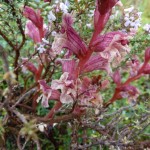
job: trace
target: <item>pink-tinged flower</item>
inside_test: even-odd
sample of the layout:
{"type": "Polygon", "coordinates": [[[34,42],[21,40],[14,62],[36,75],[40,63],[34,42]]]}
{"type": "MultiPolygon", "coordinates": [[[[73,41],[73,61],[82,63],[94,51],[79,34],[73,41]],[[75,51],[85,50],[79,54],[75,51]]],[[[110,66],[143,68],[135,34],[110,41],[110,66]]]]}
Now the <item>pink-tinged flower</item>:
{"type": "Polygon", "coordinates": [[[128,98],[129,102],[133,100],[134,100],[134,102],[139,95],[139,90],[135,87],[131,85],[128,85],[120,87],[120,94],[121,98],[128,98]]]}
{"type": "Polygon", "coordinates": [[[22,61],[23,65],[23,67],[24,67],[28,70],[34,74],[37,74],[38,70],[34,65],[34,64],[28,61],[28,58],[22,58],[23,63],[22,61]]]}
{"type": "Polygon", "coordinates": [[[117,70],[117,72],[116,70],[112,76],[112,78],[116,85],[119,86],[121,83],[121,76],[119,70],[117,70]]]}
{"type": "Polygon", "coordinates": [[[72,26],[73,22],[73,21],[72,17],[68,14],[65,14],[63,17],[62,25],[62,29],[61,34],[56,36],[54,41],[52,49],[53,48],[55,51],[57,48],[57,51],[61,51],[63,47],[64,48],[65,48],[72,52],[79,58],[81,58],[86,55],[87,51],[86,45],[85,44],[78,34],[77,33],[73,28],[72,26]]]}
{"type": "Polygon", "coordinates": [[[35,10],[33,8],[26,6],[25,7],[23,13],[24,16],[33,22],[36,27],[40,29],[41,28],[43,28],[43,17],[42,19],[41,14],[40,10],[36,10],[38,11],[36,13],[35,10]]]}
{"type": "Polygon", "coordinates": [[[101,106],[102,106],[103,102],[102,97],[99,93],[95,93],[97,94],[94,94],[94,98],[89,101],[94,105],[98,107],[101,106]]]}
{"type": "Polygon", "coordinates": [[[148,62],[150,59],[150,47],[146,49],[145,54],[145,62],[148,62]]]}
{"type": "Polygon", "coordinates": [[[95,37],[102,31],[106,24],[111,14],[112,7],[116,5],[115,4],[119,1],[117,0],[97,0],[96,3],[96,8],[94,14],[94,25],[95,29],[94,34],[95,37]]]}
{"type": "Polygon", "coordinates": [[[150,64],[147,64],[143,70],[142,74],[143,73],[146,74],[150,74],[150,64]]]}
{"type": "Polygon", "coordinates": [[[115,4],[120,0],[98,0],[98,9],[101,15],[103,15],[111,11],[112,7],[116,5],[115,4]]]}
{"type": "Polygon", "coordinates": [[[25,30],[25,34],[27,34],[34,42],[35,43],[40,43],[41,41],[39,31],[35,25],[30,21],[27,21],[25,30]]]}
{"type": "Polygon", "coordinates": [[[74,81],[72,80],[68,80],[69,74],[68,72],[64,72],[61,76],[59,80],[53,80],[51,86],[51,88],[56,90],[60,89],[61,90],[60,101],[63,103],[73,103],[73,99],[76,95],[76,90],[74,85],[74,81]]]}
{"type": "Polygon", "coordinates": [[[97,85],[93,85],[92,80],[90,78],[86,77],[85,77],[79,82],[78,83],[78,98],[80,101],[78,102],[82,105],[89,105],[91,104],[90,100],[95,99],[95,95],[97,92],[98,85],[97,87],[97,85]]]}
{"type": "Polygon", "coordinates": [[[70,80],[74,80],[75,78],[75,76],[76,72],[75,74],[76,68],[76,61],[72,59],[57,59],[56,63],[60,63],[62,66],[62,72],[65,73],[63,72],[68,72],[69,74],[68,79],[70,80]]]}
{"type": "Polygon", "coordinates": [[[65,47],[66,43],[66,38],[67,38],[65,34],[56,34],[54,40],[52,44],[52,50],[55,55],[57,55],[61,54],[62,49],[65,47]]]}
{"type": "Polygon", "coordinates": [[[104,90],[108,88],[110,84],[109,80],[106,79],[106,80],[101,81],[101,89],[104,90]]]}
{"type": "Polygon", "coordinates": [[[107,47],[109,47],[116,42],[116,43],[120,43],[123,47],[124,46],[128,45],[128,35],[124,33],[117,31],[113,31],[115,32],[110,32],[104,35],[99,35],[93,43],[92,46],[93,47],[95,52],[100,52],[104,51],[107,47]]]}
{"type": "Polygon", "coordinates": [[[133,56],[132,59],[132,61],[131,59],[128,63],[127,61],[125,68],[124,69],[126,72],[129,67],[130,70],[130,77],[133,77],[137,75],[139,70],[141,66],[140,61],[139,61],[137,56],[133,56]]]}
{"type": "Polygon", "coordinates": [[[126,44],[121,40],[123,40],[123,36],[122,38],[121,35],[118,34],[114,36],[111,42],[108,47],[106,47],[104,51],[100,52],[100,54],[103,58],[107,59],[109,63],[112,63],[112,66],[118,66],[116,65],[120,64],[121,61],[124,60],[125,56],[130,52],[130,48],[129,48],[128,44],[126,44]]]}
{"type": "Polygon", "coordinates": [[[49,107],[48,101],[51,99],[54,100],[59,100],[60,98],[60,92],[56,90],[51,89],[51,87],[46,84],[45,80],[39,80],[40,89],[42,90],[42,95],[38,98],[37,102],[38,101],[42,98],[42,102],[41,103],[43,107],[49,107]]]}
{"type": "Polygon", "coordinates": [[[109,65],[108,60],[104,58],[98,54],[96,55],[94,55],[90,57],[90,58],[85,64],[83,68],[84,69],[80,71],[83,73],[84,72],[90,72],[96,70],[106,70],[109,74],[111,71],[111,69],[109,65]]]}

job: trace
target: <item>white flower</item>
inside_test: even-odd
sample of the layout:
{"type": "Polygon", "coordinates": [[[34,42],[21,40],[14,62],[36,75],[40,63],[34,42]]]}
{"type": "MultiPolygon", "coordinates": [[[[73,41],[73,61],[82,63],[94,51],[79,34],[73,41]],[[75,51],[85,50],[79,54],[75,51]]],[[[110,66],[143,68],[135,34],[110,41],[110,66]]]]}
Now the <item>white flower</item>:
{"type": "Polygon", "coordinates": [[[54,15],[52,11],[50,11],[48,15],[48,21],[51,22],[56,20],[56,16],[54,15]]]}
{"type": "Polygon", "coordinates": [[[88,15],[89,17],[93,17],[94,15],[94,10],[90,10],[90,13],[88,15]]]}
{"type": "Polygon", "coordinates": [[[132,15],[129,19],[132,21],[135,20],[135,19],[132,15]]]}
{"type": "Polygon", "coordinates": [[[60,8],[63,13],[67,13],[68,11],[68,6],[61,2],[60,4],[60,8]]]}
{"type": "Polygon", "coordinates": [[[90,28],[93,26],[89,23],[90,24],[86,24],[87,27],[90,28]]]}
{"type": "Polygon", "coordinates": [[[137,14],[140,18],[142,14],[142,12],[139,12],[137,14]]]}
{"type": "Polygon", "coordinates": [[[125,27],[128,27],[130,25],[131,21],[129,20],[127,20],[124,24],[125,27]]]}
{"type": "Polygon", "coordinates": [[[39,53],[42,53],[46,51],[46,49],[45,49],[43,44],[39,44],[41,45],[37,48],[37,51],[39,51],[39,53]]]}
{"type": "Polygon", "coordinates": [[[40,130],[38,131],[44,132],[44,131],[47,126],[47,124],[43,123],[41,123],[37,125],[38,129],[40,130]]]}
{"type": "Polygon", "coordinates": [[[51,34],[52,36],[56,36],[57,32],[56,34],[56,31],[52,31],[51,34]]]}
{"type": "Polygon", "coordinates": [[[150,24],[146,24],[143,28],[145,31],[150,32],[150,24]]]}
{"type": "Polygon", "coordinates": [[[42,38],[42,42],[46,44],[49,44],[49,41],[45,40],[47,39],[42,38]]]}
{"type": "Polygon", "coordinates": [[[65,5],[69,7],[70,5],[69,1],[67,0],[65,1],[65,5]]]}
{"type": "Polygon", "coordinates": [[[137,10],[133,11],[134,9],[133,5],[132,7],[129,8],[124,10],[125,11],[124,22],[124,26],[131,30],[132,29],[136,30],[136,32],[141,25],[141,16],[142,12],[137,12],[137,10]]]}

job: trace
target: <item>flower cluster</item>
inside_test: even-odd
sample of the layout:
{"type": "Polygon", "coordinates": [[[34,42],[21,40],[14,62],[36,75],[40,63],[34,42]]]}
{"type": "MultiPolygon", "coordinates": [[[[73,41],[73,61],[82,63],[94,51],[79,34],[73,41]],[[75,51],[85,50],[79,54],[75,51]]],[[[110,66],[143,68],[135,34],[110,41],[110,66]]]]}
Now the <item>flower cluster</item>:
{"type": "MultiPolygon", "coordinates": [[[[39,86],[40,92],[36,100],[38,103],[40,100],[43,107],[49,107],[49,101],[53,100],[56,102],[54,106],[50,111],[48,115],[49,118],[53,117],[55,111],[59,110],[63,104],[74,106],[72,112],[79,115],[87,110],[78,105],[85,105],[99,107],[106,107],[117,100],[125,98],[131,103],[136,100],[140,93],[138,89],[130,83],[146,74],[150,74],[150,66],[149,62],[150,58],[150,49],[148,48],[145,53],[145,59],[143,63],[137,60],[135,55],[131,62],[127,62],[127,68],[129,68],[129,76],[124,83],[122,80],[120,70],[114,71],[114,68],[119,67],[120,63],[125,60],[125,57],[130,53],[129,40],[131,36],[130,32],[114,31],[102,34],[104,28],[110,17],[112,9],[116,4],[120,5],[117,0],[109,0],[107,1],[97,0],[95,9],[93,14],[94,22],[93,26],[94,30],[89,43],[86,43],[74,28],[74,20],[72,14],[68,14],[68,2],[64,3],[56,1],[48,15],[48,28],[44,29],[43,19],[40,14],[40,10],[36,11],[29,7],[25,7],[24,14],[30,21],[27,22],[27,29],[32,32],[27,32],[27,35],[34,41],[35,45],[40,44],[38,48],[41,63],[39,62],[37,67],[30,62],[23,65],[35,75],[36,82],[39,86]],[[96,70],[105,71],[107,76],[112,79],[116,86],[113,97],[107,102],[103,102],[102,91],[111,81],[102,79],[99,75],[89,78],[88,73],[96,70]],[[52,64],[62,72],[59,79],[53,79],[48,83],[43,78],[43,73],[45,70],[43,64],[46,65],[52,64]],[[51,44],[46,39],[46,35],[54,24],[52,22],[56,21],[57,17],[57,13],[61,13],[62,17],[62,22],[58,29],[58,25],[54,36],[51,34],[51,44]],[[48,44],[48,47],[44,46],[48,44]]],[[[125,14],[124,19],[124,26],[129,29],[137,30],[140,25],[141,17],[141,13],[132,7],[124,10],[125,14]]]]}
{"type": "Polygon", "coordinates": [[[149,35],[150,33],[150,24],[146,24],[146,26],[145,24],[143,28],[149,35]]]}
{"type": "Polygon", "coordinates": [[[134,29],[135,31],[138,30],[138,29],[141,25],[141,18],[142,12],[138,12],[138,10],[136,10],[132,5],[132,7],[125,9],[124,10],[125,15],[124,18],[124,24],[125,28],[130,30],[134,29]]]}

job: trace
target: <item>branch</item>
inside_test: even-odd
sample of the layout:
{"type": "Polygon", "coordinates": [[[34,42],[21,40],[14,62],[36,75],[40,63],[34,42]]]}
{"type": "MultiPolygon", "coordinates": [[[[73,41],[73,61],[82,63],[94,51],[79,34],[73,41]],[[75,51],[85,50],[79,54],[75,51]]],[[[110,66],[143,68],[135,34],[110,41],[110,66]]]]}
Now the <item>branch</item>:
{"type": "Polygon", "coordinates": [[[3,38],[10,46],[11,47],[15,50],[16,48],[13,43],[9,40],[5,34],[0,30],[0,34],[3,38]]]}

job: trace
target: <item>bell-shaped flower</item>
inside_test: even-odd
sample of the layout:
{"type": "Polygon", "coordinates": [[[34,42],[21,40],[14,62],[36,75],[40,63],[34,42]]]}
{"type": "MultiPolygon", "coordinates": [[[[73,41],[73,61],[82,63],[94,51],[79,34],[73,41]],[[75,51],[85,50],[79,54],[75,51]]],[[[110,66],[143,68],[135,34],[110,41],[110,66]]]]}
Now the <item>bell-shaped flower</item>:
{"type": "Polygon", "coordinates": [[[41,28],[43,28],[43,17],[42,19],[40,10],[36,10],[38,11],[36,13],[35,10],[33,8],[26,6],[25,7],[23,13],[23,15],[27,18],[32,21],[35,26],[40,29],[41,28]]]}
{"type": "Polygon", "coordinates": [[[36,13],[35,10],[33,8],[26,6],[25,7],[23,13],[23,15],[27,18],[36,26],[39,31],[40,39],[40,43],[42,40],[43,37],[44,39],[45,30],[44,29],[43,18],[42,18],[40,10],[36,10],[38,11],[36,13]]]}
{"type": "Polygon", "coordinates": [[[22,62],[23,66],[22,64],[23,69],[27,70],[28,70],[34,74],[37,74],[38,70],[33,63],[28,61],[28,58],[22,58],[22,62]],[[25,69],[25,68],[26,68],[27,69],[25,69]]]}
{"type": "Polygon", "coordinates": [[[30,21],[27,21],[25,30],[25,34],[27,34],[34,42],[35,43],[40,43],[41,41],[39,31],[35,25],[30,21]]]}
{"type": "Polygon", "coordinates": [[[122,38],[124,37],[120,37],[122,36],[118,34],[114,36],[111,42],[108,47],[106,47],[104,51],[100,52],[100,54],[103,58],[108,59],[109,62],[112,63],[112,66],[118,66],[116,65],[120,64],[121,61],[124,60],[125,56],[130,52],[130,49],[126,41],[126,44],[125,41],[121,41],[123,40],[122,38]]]}
{"type": "Polygon", "coordinates": [[[65,14],[63,17],[62,26],[61,34],[57,35],[54,40],[52,47],[52,49],[56,50],[60,52],[63,49],[61,48],[65,48],[72,52],[79,58],[81,58],[86,55],[87,51],[86,45],[85,44],[78,34],[73,28],[72,26],[73,22],[73,18],[69,14],[65,14]]]}
{"type": "Polygon", "coordinates": [[[130,102],[133,98],[135,102],[136,99],[139,95],[139,90],[135,87],[131,85],[126,85],[121,87],[120,88],[120,93],[119,93],[121,97],[119,98],[127,98],[130,102]]]}
{"type": "Polygon", "coordinates": [[[65,72],[69,73],[68,79],[70,80],[74,80],[75,79],[76,69],[76,61],[73,59],[58,59],[57,58],[56,63],[60,63],[62,66],[62,72],[64,73],[65,72]]]}
{"type": "Polygon", "coordinates": [[[100,52],[104,51],[107,47],[109,47],[116,42],[122,44],[120,45],[124,46],[128,45],[128,35],[122,32],[116,31],[112,32],[110,32],[103,35],[99,35],[93,43],[92,46],[93,47],[95,52],[100,52]]]}
{"type": "Polygon", "coordinates": [[[106,24],[111,14],[112,7],[115,6],[118,1],[119,0],[97,0],[96,3],[96,8],[94,14],[94,25],[95,29],[94,34],[95,37],[102,31],[106,24]]]}
{"type": "Polygon", "coordinates": [[[150,58],[150,47],[148,47],[145,52],[145,61],[146,63],[149,62],[150,58]]]}
{"type": "Polygon", "coordinates": [[[142,74],[143,73],[146,74],[150,74],[150,64],[147,64],[143,70],[142,74]]]}
{"type": "Polygon", "coordinates": [[[95,99],[95,95],[97,92],[97,87],[98,87],[97,85],[93,85],[92,80],[89,78],[85,76],[78,84],[78,98],[80,101],[78,102],[82,105],[90,105],[91,103],[90,101],[93,99],[95,99]]]}
{"type": "Polygon", "coordinates": [[[88,61],[87,61],[83,67],[83,70],[82,68],[81,73],[94,71],[95,70],[106,70],[109,74],[111,71],[111,69],[109,65],[108,60],[102,57],[101,55],[97,54],[98,55],[94,55],[90,57],[88,61]]]}
{"type": "Polygon", "coordinates": [[[114,72],[112,76],[112,78],[116,85],[119,86],[121,83],[121,76],[119,70],[118,70],[114,72]]]}
{"type": "Polygon", "coordinates": [[[137,75],[140,68],[142,64],[140,64],[140,62],[137,56],[133,56],[131,60],[129,62],[128,60],[124,69],[126,72],[129,68],[130,73],[130,77],[136,76],[137,75]]]}
{"type": "Polygon", "coordinates": [[[68,72],[64,72],[61,76],[59,80],[53,80],[51,86],[52,89],[59,90],[57,89],[61,90],[60,101],[63,103],[73,103],[73,99],[76,95],[76,91],[75,87],[74,82],[73,80],[69,80],[68,77],[69,77],[69,73],[68,72]]]}
{"type": "Polygon", "coordinates": [[[59,100],[60,96],[60,92],[56,90],[51,89],[51,87],[46,84],[45,80],[39,80],[40,90],[42,91],[42,95],[36,100],[39,101],[42,97],[42,99],[41,103],[43,107],[49,107],[48,101],[51,99],[54,100],[59,100]]]}

